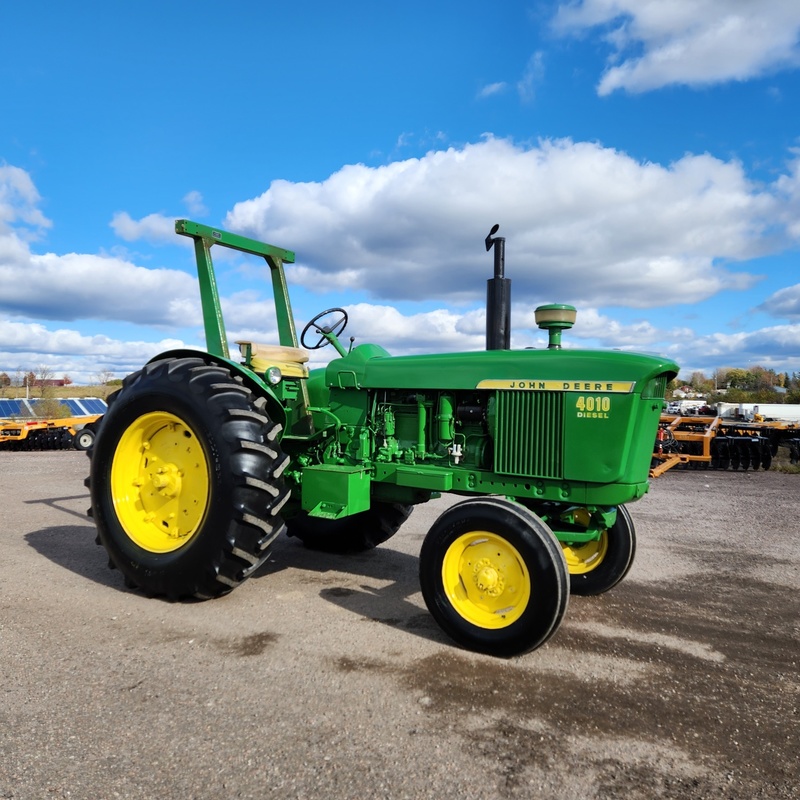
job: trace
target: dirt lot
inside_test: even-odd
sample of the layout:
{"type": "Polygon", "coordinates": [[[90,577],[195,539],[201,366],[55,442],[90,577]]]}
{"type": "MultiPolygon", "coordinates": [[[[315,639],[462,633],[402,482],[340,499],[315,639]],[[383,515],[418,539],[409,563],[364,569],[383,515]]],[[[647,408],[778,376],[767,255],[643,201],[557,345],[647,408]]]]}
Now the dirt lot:
{"type": "Polygon", "coordinates": [[[125,589],[118,573],[110,570],[85,513],[87,459],[81,453],[0,453],[2,571],[0,578],[0,798],[28,799],[173,798],[506,798],[791,798],[800,790],[799,642],[800,596],[800,476],[775,473],[672,472],[655,482],[648,497],[630,507],[640,537],[636,563],[625,582],[602,598],[572,598],[563,626],[544,648],[505,662],[459,650],[444,638],[424,608],[417,586],[417,554],[425,532],[446,501],[419,508],[398,535],[376,551],[350,559],[311,553],[290,539],[280,539],[267,566],[237,591],[215,602],[174,604],[148,599],[125,589]]]}

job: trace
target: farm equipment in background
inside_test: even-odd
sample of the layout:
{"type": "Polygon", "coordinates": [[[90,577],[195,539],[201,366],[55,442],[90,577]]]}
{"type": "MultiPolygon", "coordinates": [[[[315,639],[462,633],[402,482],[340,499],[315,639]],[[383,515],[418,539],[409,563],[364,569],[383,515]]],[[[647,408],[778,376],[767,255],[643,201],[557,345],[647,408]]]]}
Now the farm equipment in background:
{"type": "MultiPolygon", "coordinates": [[[[393,357],[378,344],[342,342],[348,314],[338,307],[316,315],[297,337],[283,265],[296,260],[292,252],[183,219],[176,222],[176,232],[194,241],[208,352],[176,350],[161,354],[124,380],[122,388],[111,396],[91,456],[89,486],[98,539],[127,584],[152,596],[210,598],[228,593],[264,564],[270,544],[284,531],[315,549],[351,553],[370,549],[392,537],[416,505],[448,492],[464,498],[441,515],[423,540],[419,565],[423,601],[444,631],[463,647],[505,657],[539,647],[558,629],[571,593],[598,594],[615,586],[629,570],[635,553],[635,528],[625,505],[648,491],[648,470],[667,385],[679,369],[672,360],[643,354],[561,349],[561,334],[575,323],[575,308],[557,304],[537,308],[537,323],[550,336],[547,349],[506,350],[507,283],[488,295],[498,297],[498,308],[488,310],[498,329],[486,331],[497,350],[393,357]],[[215,244],[264,258],[271,273],[279,343],[239,342],[240,358],[230,356],[210,254],[215,244]],[[337,354],[325,367],[308,370],[309,352],[330,345],[337,354]]],[[[486,241],[487,250],[496,243],[494,227],[486,241]]],[[[501,265],[496,264],[495,279],[504,281],[501,265]]]]}
{"type": "Polygon", "coordinates": [[[94,440],[94,431],[90,425],[100,419],[100,414],[90,418],[68,418],[62,419],[11,421],[0,423],[0,447],[15,450],[59,450],[68,449],[89,450],[94,440]]]}
{"type": "Polygon", "coordinates": [[[661,417],[656,437],[650,476],[658,477],[674,467],[699,469],[769,469],[780,447],[788,448],[790,463],[800,463],[800,425],[794,422],[761,420],[751,421],[715,415],[694,415],[666,414],[661,417]]]}
{"type": "Polygon", "coordinates": [[[96,424],[107,406],[104,400],[93,398],[65,398],[60,402],[71,415],[55,418],[37,417],[39,402],[32,400],[0,400],[0,411],[4,416],[0,421],[0,450],[58,450],[69,449],[88,450],[93,444],[96,424]]]}

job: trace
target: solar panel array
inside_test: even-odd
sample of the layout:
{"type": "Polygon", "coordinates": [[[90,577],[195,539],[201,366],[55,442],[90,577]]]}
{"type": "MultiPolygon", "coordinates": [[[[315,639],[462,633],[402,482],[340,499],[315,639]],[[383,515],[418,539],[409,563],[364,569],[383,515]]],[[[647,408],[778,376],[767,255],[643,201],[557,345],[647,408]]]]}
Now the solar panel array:
{"type": "Polygon", "coordinates": [[[107,408],[107,404],[104,400],[97,398],[82,398],[81,403],[87,410],[89,414],[104,414],[107,408]]]}
{"type": "MultiPolygon", "coordinates": [[[[107,406],[104,400],[97,398],[64,398],[59,402],[69,407],[71,416],[88,416],[105,413],[107,406]]],[[[0,418],[29,417],[37,416],[37,400],[17,399],[0,399],[0,418]]]]}
{"type": "Polygon", "coordinates": [[[7,399],[0,399],[0,418],[7,417],[16,417],[31,413],[28,411],[21,411],[22,404],[26,401],[22,400],[16,399],[11,400],[7,399]]]}

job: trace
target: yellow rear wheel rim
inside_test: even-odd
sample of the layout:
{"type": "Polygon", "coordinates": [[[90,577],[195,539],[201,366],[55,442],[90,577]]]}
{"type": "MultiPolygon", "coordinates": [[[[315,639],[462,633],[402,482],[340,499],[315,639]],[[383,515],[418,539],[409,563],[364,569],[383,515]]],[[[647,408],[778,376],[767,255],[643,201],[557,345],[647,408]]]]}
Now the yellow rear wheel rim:
{"type": "Polygon", "coordinates": [[[209,499],[209,464],[204,449],[192,428],[174,414],[159,411],[146,414],[136,419],[123,433],[114,454],[111,472],[111,488],[113,502],[119,522],[130,539],[143,549],[155,553],[168,553],[181,548],[197,533],[206,515],[209,499]]]}
{"type": "Polygon", "coordinates": [[[487,629],[499,629],[509,626],[521,617],[528,605],[531,594],[530,574],[518,550],[503,537],[486,531],[473,531],[458,537],[446,550],[442,564],[442,575],[445,593],[456,612],[471,624],[487,629]]]}

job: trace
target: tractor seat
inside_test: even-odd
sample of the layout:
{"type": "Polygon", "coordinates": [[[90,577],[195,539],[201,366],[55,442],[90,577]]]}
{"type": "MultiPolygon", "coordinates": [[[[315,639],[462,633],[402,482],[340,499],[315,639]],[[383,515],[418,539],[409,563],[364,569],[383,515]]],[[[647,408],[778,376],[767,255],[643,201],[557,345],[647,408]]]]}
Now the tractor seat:
{"type": "Polygon", "coordinates": [[[264,373],[269,367],[278,367],[285,377],[307,378],[309,373],[306,364],[309,359],[309,354],[304,349],[278,345],[263,344],[246,341],[236,341],[246,365],[258,373],[264,373]]]}

